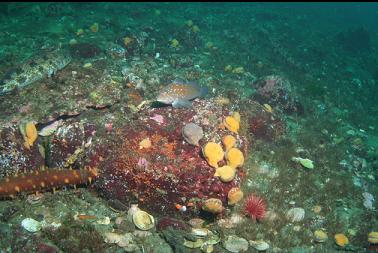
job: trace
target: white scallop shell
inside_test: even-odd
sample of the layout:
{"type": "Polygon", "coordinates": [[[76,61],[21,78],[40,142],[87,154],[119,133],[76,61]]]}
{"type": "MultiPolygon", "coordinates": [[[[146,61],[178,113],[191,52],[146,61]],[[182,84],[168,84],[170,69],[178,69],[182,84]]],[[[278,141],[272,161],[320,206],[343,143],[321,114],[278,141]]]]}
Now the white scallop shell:
{"type": "Polygon", "coordinates": [[[291,208],[287,213],[286,218],[292,222],[299,222],[303,220],[305,215],[305,210],[302,208],[291,208]]]}
{"type": "Polygon", "coordinates": [[[40,222],[31,218],[26,218],[21,222],[21,226],[28,231],[33,233],[38,231],[42,229],[40,228],[42,227],[40,222]]]}

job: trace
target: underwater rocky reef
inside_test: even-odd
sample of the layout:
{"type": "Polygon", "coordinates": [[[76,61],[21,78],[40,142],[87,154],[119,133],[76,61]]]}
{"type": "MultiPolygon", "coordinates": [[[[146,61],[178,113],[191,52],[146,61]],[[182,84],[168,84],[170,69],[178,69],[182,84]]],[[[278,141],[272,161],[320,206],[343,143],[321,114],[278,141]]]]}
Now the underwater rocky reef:
{"type": "Polygon", "coordinates": [[[232,252],[376,252],[378,248],[377,182],[378,174],[377,101],[377,19],[374,14],[378,5],[343,3],[58,3],[2,3],[0,10],[0,164],[0,252],[135,252],[139,253],[232,252]]]}

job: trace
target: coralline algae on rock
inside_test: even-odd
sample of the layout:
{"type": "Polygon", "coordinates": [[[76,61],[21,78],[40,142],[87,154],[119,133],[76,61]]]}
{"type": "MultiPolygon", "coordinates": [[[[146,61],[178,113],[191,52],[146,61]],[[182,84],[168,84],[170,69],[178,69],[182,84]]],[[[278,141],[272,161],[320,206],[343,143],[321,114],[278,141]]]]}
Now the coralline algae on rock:
{"type": "MultiPolygon", "coordinates": [[[[187,207],[183,215],[189,215],[197,213],[201,210],[203,201],[213,198],[220,199],[223,205],[227,205],[227,195],[230,189],[239,186],[243,173],[242,169],[237,171],[235,177],[231,182],[225,183],[214,177],[214,168],[210,167],[201,153],[201,147],[188,144],[182,141],[182,122],[190,122],[194,116],[201,115],[203,108],[213,106],[205,101],[193,102],[193,108],[184,110],[176,109],[171,107],[157,108],[152,111],[145,111],[145,119],[137,120],[123,126],[121,130],[115,131],[114,142],[113,146],[108,148],[110,154],[106,156],[98,167],[101,172],[96,184],[97,189],[106,198],[119,200],[124,203],[138,202],[139,206],[150,213],[177,214],[176,203],[187,207]],[[158,122],[150,118],[155,114],[159,114],[168,120],[163,128],[158,122]],[[147,149],[139,149],[139,142],[148,137],[152,146],[147,149]],[[145,159],[149,166],[136,166],[141,158],[145,159]]],[[[217,118],[221,118],[224,112],[211,107],[217,118]]],[[[206,138],[216,138],[220,141],[225,132],[220,132],[218,136],[210,136],[206,138]]],[[[244,151],[248,142],[246,140],[241,147],[244,151]]],[[[214,124],[215,130],[218,125],[214,124]]]]}

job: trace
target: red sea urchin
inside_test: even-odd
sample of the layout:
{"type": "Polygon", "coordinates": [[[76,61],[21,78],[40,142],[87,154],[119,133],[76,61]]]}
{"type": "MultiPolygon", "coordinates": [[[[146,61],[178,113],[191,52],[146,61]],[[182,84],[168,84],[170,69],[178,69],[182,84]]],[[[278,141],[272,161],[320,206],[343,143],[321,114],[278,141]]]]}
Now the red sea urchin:
{"type": "Polygon", "coordinates": [[[263,199],[255,195],[252,194],[247,197],[247,198],[244,205],[244,212],[252,219],[257,220],[259,221],[263,219],[266,213],[266,205],[263,199]]]}

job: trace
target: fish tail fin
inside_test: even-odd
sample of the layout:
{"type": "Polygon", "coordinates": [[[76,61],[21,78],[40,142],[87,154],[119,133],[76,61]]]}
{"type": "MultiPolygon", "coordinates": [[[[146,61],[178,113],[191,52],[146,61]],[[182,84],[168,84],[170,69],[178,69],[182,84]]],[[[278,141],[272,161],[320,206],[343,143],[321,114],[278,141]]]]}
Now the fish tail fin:
{"type": "Polygon", "coordinates": [[[203,97],[207,95],[209,91],[209,88],[205,86],[206,87],[201,87],[200,93],[200,97],[203,97]]]}
{"type": "Polygon", "coordinates": [[[175,100],[172,104],[173,107],[176,108],[188,108],[192,106],[192,103],[190,101],[181,99],[179,100],[175,100]]]}

